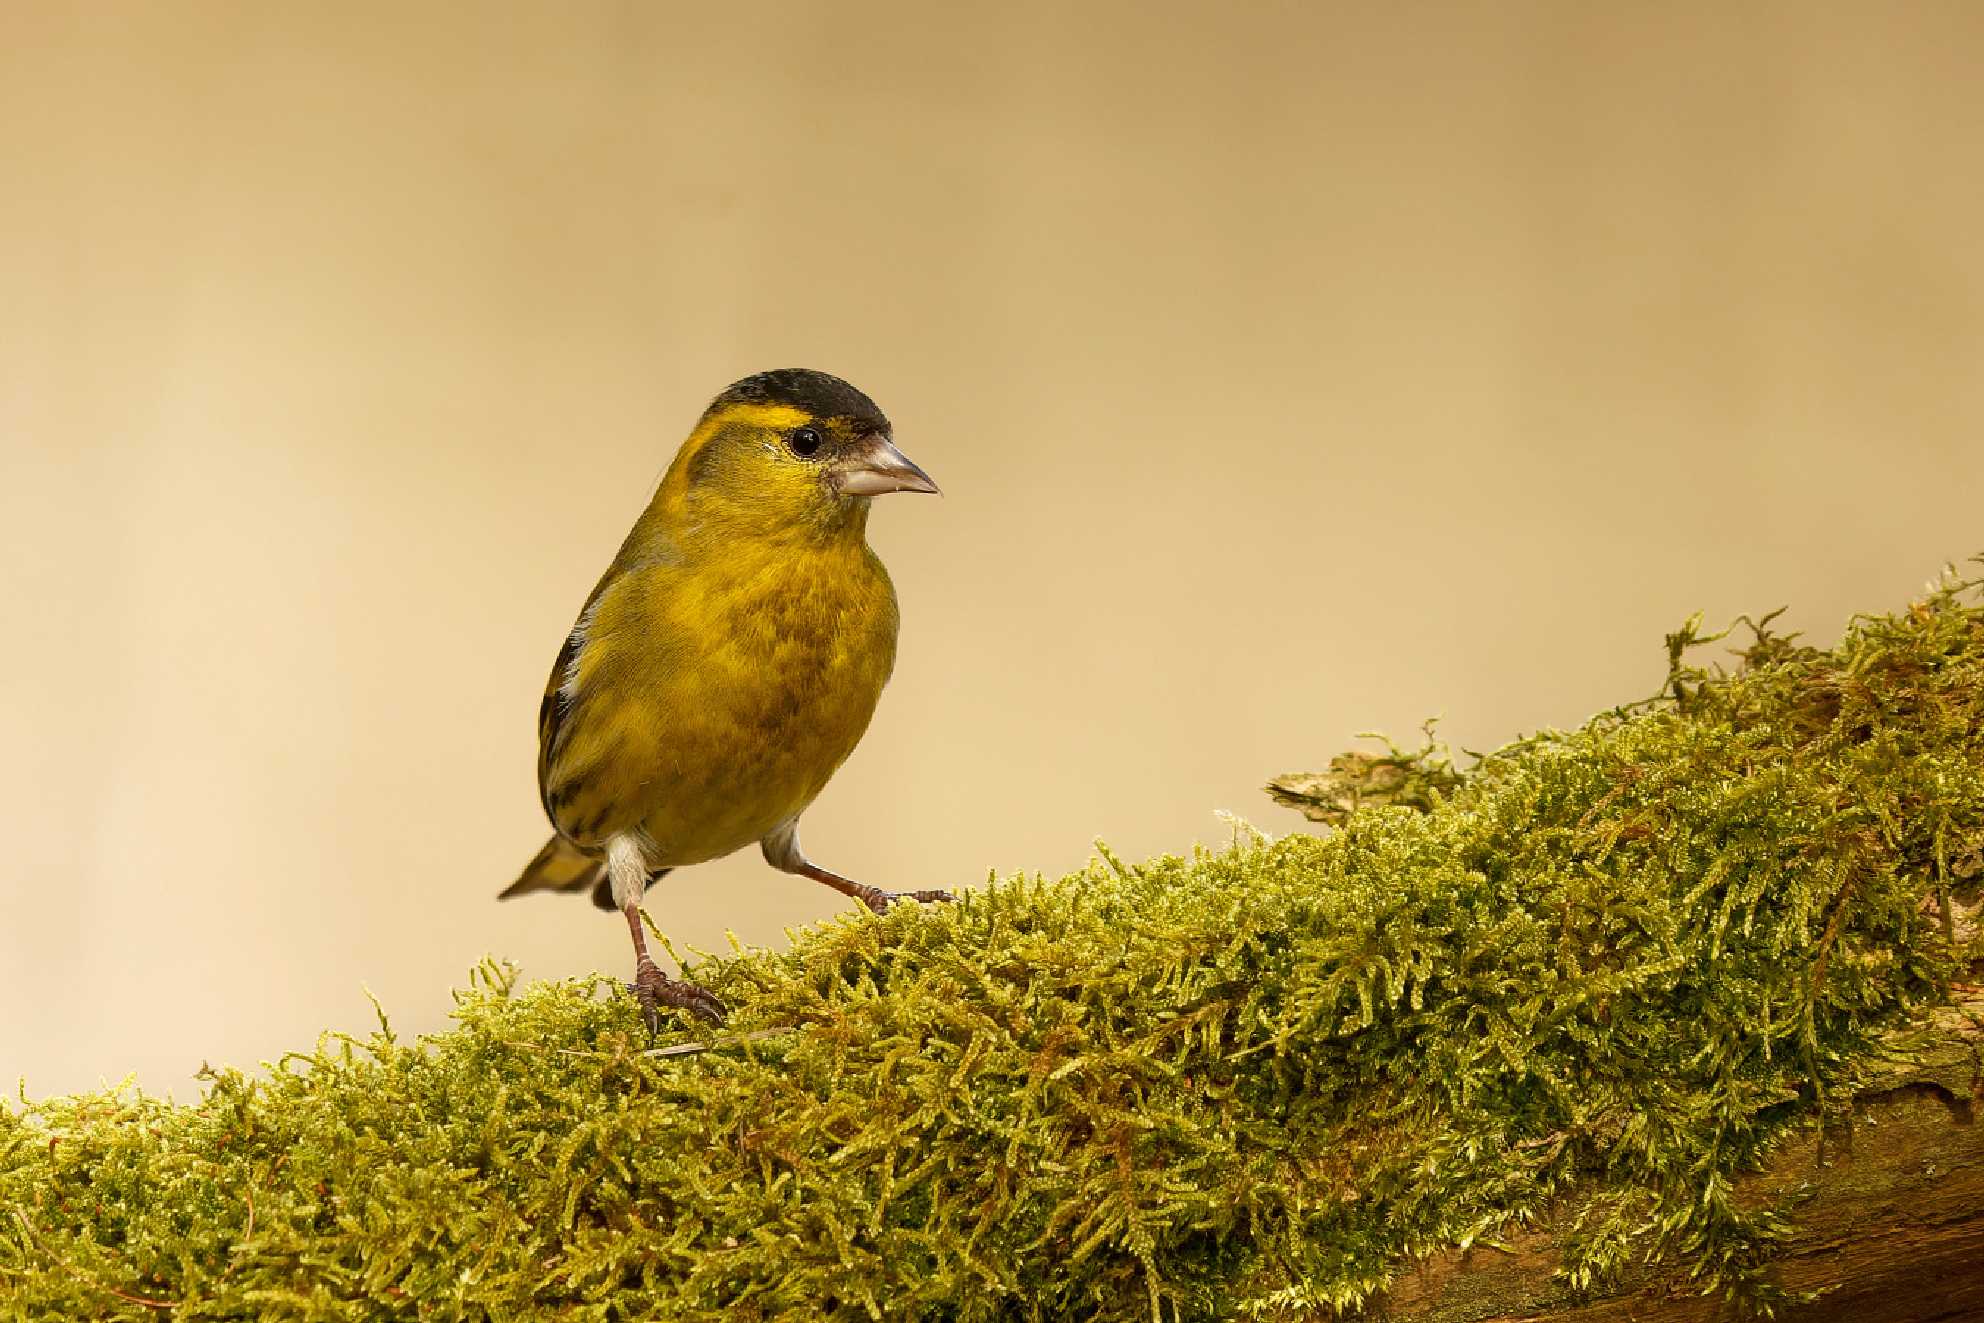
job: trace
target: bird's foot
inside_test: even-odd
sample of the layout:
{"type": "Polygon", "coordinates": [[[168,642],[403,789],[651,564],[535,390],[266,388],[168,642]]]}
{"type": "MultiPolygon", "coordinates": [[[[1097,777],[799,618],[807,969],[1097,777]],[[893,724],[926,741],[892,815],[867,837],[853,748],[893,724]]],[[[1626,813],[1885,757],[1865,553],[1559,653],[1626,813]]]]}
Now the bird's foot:
{"type": "Polygon", "coordinates": [[[947,891],[934,889],[897,892],[893,892],[857,883],[862,888],[855,894],[875,914],[884,914],[896,901],[911,900],[921,903],[955,903],[956,897],[947,891]]]}
{"type": "Polygon", "coordinates": [[[684,1010],[701,1019],[722,1024],[728,1011],[716,996],[698,985],[667,976],[653,963],[643,958],[637,962],[635,979],[630,988],[641,1009],[643,1019],[651,1034],[660,1032],[663,1008],[684,1010]]]}

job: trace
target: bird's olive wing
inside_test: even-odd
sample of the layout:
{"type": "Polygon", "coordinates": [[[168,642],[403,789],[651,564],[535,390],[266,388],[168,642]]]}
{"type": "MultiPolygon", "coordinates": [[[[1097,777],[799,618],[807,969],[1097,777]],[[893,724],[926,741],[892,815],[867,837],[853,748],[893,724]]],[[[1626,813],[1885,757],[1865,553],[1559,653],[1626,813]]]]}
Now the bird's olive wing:
{"type": "Polygon", "coordinates": [[[552,668],[540,706],[538,725],[540,742],[539,771],[540,788],[544,788],[550,765],[560,744],[561,731],[572,705],[572,694],[566,690],[566,679],[574,670],[584,639],[580,630],[574,629],[567,637],[552,668]]]}
{"type": "MultiPolygon", "coordinates": [[[[575,627],[567,637],[553,666],[540,704],[538,777],[542,804],[554,826],[559,826],[557,812],[553,805],[553,769],[570,728],[568,719],[575,700],[575,693],[566,680],[575,673],[578,657],[584,645],[585,635],[581,627],[575,627]]],[[[581,616],[582,627],[587,617],[581,616]]]]}
{"type": "Polygon", "coordinates": [[[603,578],[565,641],[551,670],[540,706],[538,769],[541,801],[555,829],[582,848],[601,844],[612,835],[640,824],[648,806],[642,794],[656,756],[653,746],[658,737],[651,710],[641,697],[642,686],[654,679],[658,630],[644,608],[652,567],[616,568],[603,578]]]}
{"type": "Polygon", "coordinates": [[[578,770],[571,765],[570,746],[583,721],[580,677],[585,649],[593,640],[601,604],[615,586],[626,583],[616,561],[595,587],[563,643],[549,674],[540,706],[538,776],[541,801],[553,826],[563,835],[571,836],[576,823],[569,821],[570,800],[577,788],[572,782],[578,770]]]}

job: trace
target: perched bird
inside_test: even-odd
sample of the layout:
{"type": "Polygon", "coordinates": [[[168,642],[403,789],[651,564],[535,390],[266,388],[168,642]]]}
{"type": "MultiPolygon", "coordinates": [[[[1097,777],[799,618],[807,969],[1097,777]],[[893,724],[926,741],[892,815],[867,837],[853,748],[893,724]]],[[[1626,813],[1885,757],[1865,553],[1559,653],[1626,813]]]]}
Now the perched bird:
{"type": "Polygon", "coordinates": [[[891,492],[937,492],[936,483],[894,445],[889,422],[872,400],[843,380],[814,370],[786,369],[750,376],[718,394],[680,449],[655,494],[583,607],[553,666],[540,707],[538,776],[542,802],[556,833],[502,896],[590,889],[595,905],[624,914],[636,950],[635,994],[651,1028],[665,1005],[720,1020],[725,1010],[709,991],[663,974],[649,956],[638,909],[646,886],[671,869],[719,858],[756,841],[773,867],[816,880],[881,912],[894,900],[949,901],[944,891],[888,892],[813,865],[799,848],[798,820],[862,737],[894,664],[899,614],[891,580],[864,536],[872,497],[891,492]]]}

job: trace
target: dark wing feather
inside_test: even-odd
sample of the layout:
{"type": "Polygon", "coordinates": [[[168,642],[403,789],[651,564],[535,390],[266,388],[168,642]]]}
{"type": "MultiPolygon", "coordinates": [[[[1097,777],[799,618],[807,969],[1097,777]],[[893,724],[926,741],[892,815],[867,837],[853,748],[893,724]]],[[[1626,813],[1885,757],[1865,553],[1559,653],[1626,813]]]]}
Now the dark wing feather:
{"type": "Polygon", "coordinates": [[[564,693],[564,680],[584,645],[585,638],[582,628],[575,626],[566,639],[552,668],[540,706],[538,775],[541,801],[553,825],[557,827],[557,819],[551,804],[549,777],[551,767],[560,745],[563,724],[572,706],[572,699],[564,693]]]}
{"type": "Polygon", "coordinates": [[[586,787],[574,782],[574,769],[566,765],[567,746],[587,724],[579,709],[586,705],[587,693],[576,688],[567,692],[566,677],[577,674],[577,665],[586,648],[598,641],[602,626],[596,625],[602,601],[610,591],[632,590],[648,568],[671,561],[675,555],[669,543],[650,528],[647,515],[635,525],[614,561],[594,587],[552,666],[540,705],[538,776],[541,802],[554,828],[582,849],[589,850],[600,843],[596,829],[612,831],[633,823],[617,822],[618,812],[608,814],[617,821],[570,821],[574,796],[586,787]]]}

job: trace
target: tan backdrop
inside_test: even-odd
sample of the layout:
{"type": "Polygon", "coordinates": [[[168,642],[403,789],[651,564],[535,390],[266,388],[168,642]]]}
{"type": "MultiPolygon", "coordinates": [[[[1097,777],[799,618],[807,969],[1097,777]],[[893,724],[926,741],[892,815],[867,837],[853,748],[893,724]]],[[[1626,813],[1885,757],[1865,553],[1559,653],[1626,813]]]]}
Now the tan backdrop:
{"type": "MultiPolygon", "coordinates": [[[[805,824],[815,858],[883,885],[973,884],[990,870],[1073,868],[1098,834],[1132,857],[1222,839],[1221,808],[1280,832],[1299,825],[1256,789],[1378,727],[1409,734],[1430,713],[1475,748],[1653,689],[1663,632],[1697,607],[1715,617],[1792,602],[1794,624],[1829,639],[1852,610],[1899,604],[1944,561],[1984,550],[1984,82],[1984,5],[869,5],[5,3],[0,44],[0,559],[7,637],[0,655],[0,1075],[42,1095],[125,1075],[184,1096],[202,1059],[247,1064],[371,1018],[366,987],[410,1030],[444,1024],[448,989],[487,951],[545,977],[627,966],[623,927],[574,900],[492,900],[547,833],[534,796],[534,718],[542,676],[583,597],[706,397],[748,370],[801,363],[843,373],[875,395],[949,495],[883,501],[873,526],[904,603],[902,662],[873,730],[805,824]]],[[[837,897],[741,856],[671,878],[653,910],[677,940],[712,949],[845,912],[837,897]]]]}

